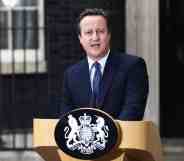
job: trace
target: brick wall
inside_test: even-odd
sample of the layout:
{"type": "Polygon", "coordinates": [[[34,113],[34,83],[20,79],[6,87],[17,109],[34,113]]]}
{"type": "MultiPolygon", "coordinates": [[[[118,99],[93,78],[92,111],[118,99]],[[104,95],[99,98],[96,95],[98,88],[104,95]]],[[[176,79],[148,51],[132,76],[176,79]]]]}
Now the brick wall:
{"type": "Polygon", "coordinates": [[[81,48],[76,34],[75,25],[76,18],[82,9],[92,7],[99,7],[110,10],[112,17],[112,22],[114,27],[112,31],[113,34],[112,39],[112,47],[120,49],[124,48],[124,1],[120,0],[111,0],[107,1],[103,0],[77,0],[45,0],[45,41],[47,64],[47,71],[45,74],[15,75],[0,76],[0,118],[1,128],[13,129],[16,128],[32,128],[32,121],[33,117],[57,117],[60,101],[63,76],[64,70],[70,65],[78,61],[83,57],[81,48]]]}

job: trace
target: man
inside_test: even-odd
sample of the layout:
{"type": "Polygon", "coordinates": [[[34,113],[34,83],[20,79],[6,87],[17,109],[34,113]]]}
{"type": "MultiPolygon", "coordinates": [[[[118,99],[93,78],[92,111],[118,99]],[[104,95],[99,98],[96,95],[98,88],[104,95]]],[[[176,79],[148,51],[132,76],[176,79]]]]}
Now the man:
{"type": "Polygon", "coordinates": [[[86,53],[87,57],[83,60],[69,68],[65,73],[64,77],[63,90],[63,100],[62,104],[61,113],[62,114],[76,108],[88,107],[97,108],[102,110],[106,112],[116,119],[127,120],[141,120],[143,117],[145,109],[148,92],[148,77],[145,63],[143,59],[135,56],[131,56],[124,53],[112,52],[110,49],[111,31],[110,33],[108,15],[104,10],[100,9],[85,9],[80,15],[78,21],[78,36],[81,44],[86,53]]]}

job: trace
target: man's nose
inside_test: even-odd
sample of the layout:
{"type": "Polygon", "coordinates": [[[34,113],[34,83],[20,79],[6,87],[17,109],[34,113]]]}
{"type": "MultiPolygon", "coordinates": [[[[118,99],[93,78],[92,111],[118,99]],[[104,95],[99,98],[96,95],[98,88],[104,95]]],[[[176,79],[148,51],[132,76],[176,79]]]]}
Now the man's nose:
{"type": "Polygon", "coordinates": [[[99,34],[96,30],[96,32],[93,32],[92,38],[94,39],[92,40],[99,40],[99,34]]]}

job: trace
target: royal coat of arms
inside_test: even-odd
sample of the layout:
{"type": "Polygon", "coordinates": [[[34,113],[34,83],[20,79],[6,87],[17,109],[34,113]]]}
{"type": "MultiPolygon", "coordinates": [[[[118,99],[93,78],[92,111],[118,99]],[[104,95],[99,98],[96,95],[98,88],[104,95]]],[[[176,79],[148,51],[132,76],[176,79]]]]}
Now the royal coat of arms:
{"type": "Polygon", "coordinates": [[[108,140],[108,134],[109,128],[105,123],[105,119],[99,116],[95,116],[96,119],[93,122],[91,116],[84,113],[84,115],[80,116],[77,118],[75,118],[72,114],[68,115],[68,125],[64,127],[64,136],[66,140],[66,144],[67,148],[73,151],[76,150],[83,154],[90,154],[94,153],[95,150],[104,150],[106,146],[106,144],[108,140]]]}

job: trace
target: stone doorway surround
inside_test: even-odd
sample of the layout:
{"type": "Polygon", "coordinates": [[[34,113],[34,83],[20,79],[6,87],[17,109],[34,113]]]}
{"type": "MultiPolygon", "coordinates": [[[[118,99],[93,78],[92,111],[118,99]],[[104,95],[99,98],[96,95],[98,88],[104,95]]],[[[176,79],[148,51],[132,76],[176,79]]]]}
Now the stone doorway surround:
{"type": "Polygon", "coordinates": [[[144,119],[153,121],[155,124],[159,126],[159,122],[160,122],[159,118],[160,114],[159,99],[159,1],[157,0],[126,0],[125,4],[126,14],[125,30],[126,36],[126,51],[131,54],[140,56],[144,58],[146,62],[148,70],[149,78],[150,90],[144,119]]]}

